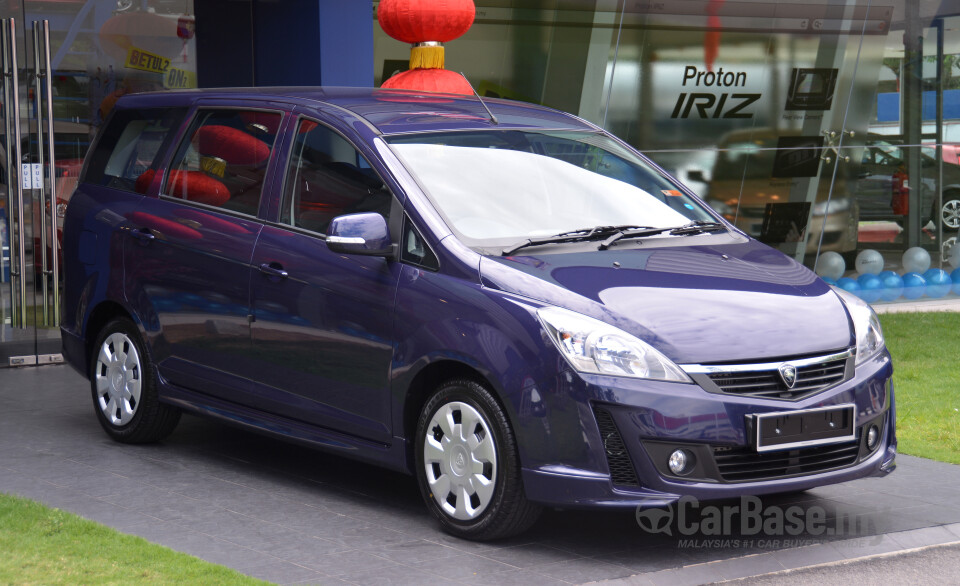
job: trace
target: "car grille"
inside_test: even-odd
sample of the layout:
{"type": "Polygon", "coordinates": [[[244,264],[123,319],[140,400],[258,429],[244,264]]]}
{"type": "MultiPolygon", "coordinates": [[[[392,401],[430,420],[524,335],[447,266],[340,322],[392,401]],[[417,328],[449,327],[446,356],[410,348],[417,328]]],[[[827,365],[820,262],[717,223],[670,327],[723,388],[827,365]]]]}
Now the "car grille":
{"type": "Polygon", "coordinates": [[[594,406],[594,411],[604,446],[605,453],[610,471],[612,483],[616,485],[629,486],[640,486],[628,452],[611,414],[605,409],[594,406]]]}
{"type": "Polygon", "coordinates": [[[797,368],[797,380],[793,388],[788,388],[777,370],[734,373],[717,373],[708,376],[723,392],[749,396],[779,398],[793,398],[822,390],[840,382],[844,379],[846,360],[841,359],[821,364],[797,368]]]}
{"type": "Polygon", "coordinates": [[[766,480],[817,473],[849,466],[856,462],[860,449],[860,439],[843,443],[774,452],[758,453],[746,448],[714,448],[714,457],[720,477],[726,482],[740,482],[766,480]]]}
{"type": "Polygon", "coordinates": [[[751,397],[795,400],[826,389],[846,380],[848,362],[854,354],[853,350],[816,358],[804,358],[780,362],[749,365],[685,365],[683,368],[708,390],[751,397]],[[783,364],[793,364],[796,368],[796,382],[792,388],[788,387],[778,369],[783,364]]]}

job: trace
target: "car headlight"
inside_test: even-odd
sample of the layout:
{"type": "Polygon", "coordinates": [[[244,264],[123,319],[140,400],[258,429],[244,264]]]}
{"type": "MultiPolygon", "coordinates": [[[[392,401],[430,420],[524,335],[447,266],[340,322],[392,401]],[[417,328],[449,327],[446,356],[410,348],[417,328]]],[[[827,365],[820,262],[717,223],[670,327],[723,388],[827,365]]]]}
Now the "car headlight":
{"type": "Polygon", "coordinates": [[[838,294],[846,306],[854,325],[856,337],[856,365],[859,365],[877,354],[884,346],[884,340],[880,323],[877,315],[870,305],[858,297],[838,287],[833,287],[834,291],[838,294]]]}
{"type": "Polygon", "coordinates": [[[692,382],[680,368],[661,353],[645,342],[617,328],[598,320],[564,309],[551,307],[538,309],[537,314],[551,339],[573,368],[579,372],[688,383],[692,382]]]}

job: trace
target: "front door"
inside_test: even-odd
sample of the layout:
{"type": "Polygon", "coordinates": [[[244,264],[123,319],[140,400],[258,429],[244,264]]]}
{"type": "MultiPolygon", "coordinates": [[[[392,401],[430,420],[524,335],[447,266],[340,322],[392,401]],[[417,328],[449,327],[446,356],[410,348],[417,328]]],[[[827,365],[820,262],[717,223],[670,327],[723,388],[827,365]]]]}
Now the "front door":
{"type": "Polygon", "coordinates": [[[271,410],[285,416],[387,444],[391,439],[389,377],[393,350],[392,335],[394,307],[400,264],[383,258],[336,254],[328,249],[323,237],[333,216],[358,212],[378,212],[389,219],[395,199],[363,156],[340,134],[318,122],[302,118],[295,134],[285,179],[278,223],[264,226],[254,252],[251,291],[253,310],[252,334],[254,351],[246,366],[249,377],[256,382],[261,396],[272,398],[271,410]]]}

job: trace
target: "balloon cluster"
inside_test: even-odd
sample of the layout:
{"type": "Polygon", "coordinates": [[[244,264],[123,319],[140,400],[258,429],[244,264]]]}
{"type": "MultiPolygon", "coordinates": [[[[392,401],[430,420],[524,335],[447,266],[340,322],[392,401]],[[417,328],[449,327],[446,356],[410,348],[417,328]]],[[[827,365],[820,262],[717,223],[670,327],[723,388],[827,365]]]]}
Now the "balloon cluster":
{"type": "Polygon", "coordinates": [[[930,254],[922,247],[912,247],[904,252],[901,261],[904,272],[900,274],[890,270],[883,270],[884,258],[878,251],[871,249],[864,250],[857,255],[855,262],[857,278],[843,277],[846,267],[843,257],[835,252],[827,252],[821,255],[817,263],[816,272],[828,284],[835,285],[858,296],[869,303],[880,301],[893,301],[902,297],[909,300],[914,300],[925,296],[936,299],[941,298],[952,292],[960,296],[960,246],[955,246],[950,253],[949,261],[954,270],[949,273],[943,269],[931,268],[930,254]]]}

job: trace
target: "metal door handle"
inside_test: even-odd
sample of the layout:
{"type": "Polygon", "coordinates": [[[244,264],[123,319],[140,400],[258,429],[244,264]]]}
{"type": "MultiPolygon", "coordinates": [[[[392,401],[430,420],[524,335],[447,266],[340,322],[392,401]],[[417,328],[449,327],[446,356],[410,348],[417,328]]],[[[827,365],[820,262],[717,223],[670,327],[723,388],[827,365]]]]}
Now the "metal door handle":
{"type": "Polygon", "coordinates": [[[12,322],[13,328],[27,328],[27,310],[25,236],[24,200],[21,162],[22,158],[21,141],[19,86],[16,47],[16,27],[15,18],[0,20],[0,50],[3,69],[3,101],[6,105],[4,119],[8,191],[7,195],[11,229],[10,243],[11,276],[17,273],[16,278],[11,278],[12,322]]]}
{"type": "Polygon", "coordinates": [[[137,239],[143,244],[147,244],[155,240],[155,235],[145,228],[141,229],[132,231],[132,235],[137,239]]]}
{"type": "Polygon", "coordinates": [[[34,54],[35,92],[38,129],[38,161],[42,169],[46,158],[49,182],[49,190],[45,189],[44,182],[41,177],[41,207],[45,206],[44,196],[48,194],[50,210],[49,227],[41,220],[41,232],[43,264],[44,273],[52,274],[52,290],[51,303],[52,325],[48,322],[46,278],[43,284],[44,310],[44,323],[50,325],[57,326],[60,322],[58,243],[56,173],[54,148],[55,140],[53,121],[51,49],[50,43],[49,20],[33,21],[34,54]],[[51,257],[49,260],[49,272],[46,254],[46,233],[49,228],[51,257]],[[44,142],[44,132],[47,138],[44,142]]]}
{"type": "Polygon", "coordinates": [[[265,263],[258,266],[260,271],[260,272],[269,276],[277,277],[281,279],[287,278],[288,274],[279,263],[265,263]]]}

